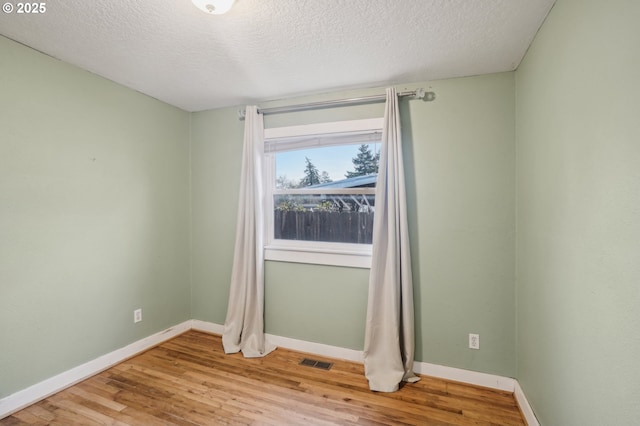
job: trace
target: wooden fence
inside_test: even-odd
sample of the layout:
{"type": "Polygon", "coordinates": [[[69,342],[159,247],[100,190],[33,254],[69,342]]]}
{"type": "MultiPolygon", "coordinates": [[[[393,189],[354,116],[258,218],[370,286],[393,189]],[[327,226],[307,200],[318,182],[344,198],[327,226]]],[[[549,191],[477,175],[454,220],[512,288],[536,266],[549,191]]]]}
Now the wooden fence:
{"type": "Polygon", "coordinates": [[[373,212],[334,212],[312,211],[286,211],[274,210],[274,239],[332,242],[372,244],[373,212]]]}

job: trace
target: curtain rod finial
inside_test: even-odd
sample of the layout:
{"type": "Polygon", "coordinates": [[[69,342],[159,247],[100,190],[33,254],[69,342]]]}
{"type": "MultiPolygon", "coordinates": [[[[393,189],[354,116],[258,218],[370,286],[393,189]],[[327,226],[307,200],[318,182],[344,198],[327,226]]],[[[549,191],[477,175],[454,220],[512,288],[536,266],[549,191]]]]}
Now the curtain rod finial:
{"type": "Polygon", "coordinates": [[[239,108],[237,111],[238,119],[240,120],[244,120],[246,117],[246,109],[244,108],[239,108]]]}
{"type": "Polygon", "coordinates": [[[424,88],[419,88],[415,90],[415,99],[420,99],[427,102],[434,101],[436,96],[434,92],[430,91],[426,92],[424,88]]]}

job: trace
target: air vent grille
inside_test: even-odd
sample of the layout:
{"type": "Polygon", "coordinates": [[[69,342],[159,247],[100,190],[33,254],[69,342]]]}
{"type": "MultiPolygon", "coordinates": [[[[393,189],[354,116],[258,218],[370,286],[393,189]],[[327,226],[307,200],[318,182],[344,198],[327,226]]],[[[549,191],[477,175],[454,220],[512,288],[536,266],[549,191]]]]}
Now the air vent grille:
{"type": "Polygon", "coordinates": [[[305,366],[307,366],[324,370],[328,370],[332,367],[333,363],[322,361],[312,359],[308,358],[304,358],[299,364],[305,366]]]}

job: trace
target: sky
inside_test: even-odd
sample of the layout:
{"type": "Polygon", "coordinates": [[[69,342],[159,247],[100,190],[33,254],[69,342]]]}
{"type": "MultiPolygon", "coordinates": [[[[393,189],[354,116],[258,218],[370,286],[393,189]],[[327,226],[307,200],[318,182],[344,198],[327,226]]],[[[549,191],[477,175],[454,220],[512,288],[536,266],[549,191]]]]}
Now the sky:
{"type": "MultiPolygon", "coordinates": [[[[328,173],[330,178],[334,181],[344,179],[346,172],[355,170],[351,159],[357,156],[359,145],[356,144],[352,145],[347,145],[312,148],[302,150],[281,152],[276,155],[276,178],[284,175],[291,180],[297,182],[304,177],[304,171],[306,164],[305,157],[308,157],[318,170],[320,174],[324,171],[328,173]]],[[[380,144],[369,144],[372,153],[379,152],[379,148],[380,144]]]]}

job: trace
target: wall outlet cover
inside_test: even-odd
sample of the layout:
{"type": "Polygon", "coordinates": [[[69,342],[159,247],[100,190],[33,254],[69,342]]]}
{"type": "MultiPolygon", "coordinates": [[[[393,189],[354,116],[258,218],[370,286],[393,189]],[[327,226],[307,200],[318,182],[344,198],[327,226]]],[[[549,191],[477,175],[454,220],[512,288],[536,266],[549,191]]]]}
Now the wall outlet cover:
{"type": "Polygon", "coordinates": [[[479,339],[479,334],[469,334],[469,348],[479,350],[480,346],[479,339]]]}

